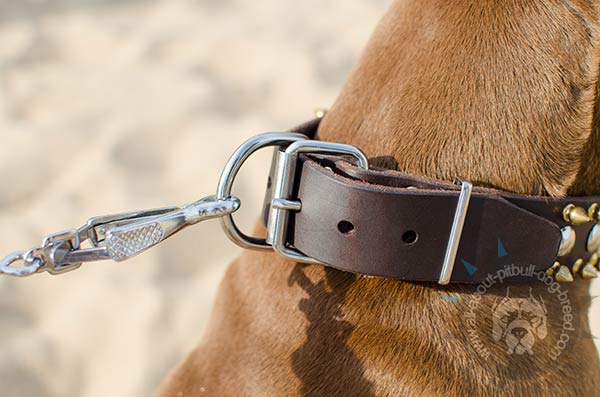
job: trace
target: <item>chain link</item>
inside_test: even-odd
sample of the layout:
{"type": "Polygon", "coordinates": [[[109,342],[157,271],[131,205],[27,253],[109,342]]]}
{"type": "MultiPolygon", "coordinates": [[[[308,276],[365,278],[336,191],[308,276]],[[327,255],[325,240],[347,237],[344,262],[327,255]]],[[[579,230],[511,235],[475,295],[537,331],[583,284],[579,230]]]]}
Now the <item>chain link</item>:
{"type": "Polygon", "coordinates": [[[23,277],[28,276],[35,273],[43,266],[43,262],[40,260],[34,260],[28,265],[25,259],[26,251],[18,251],[9,255],[0,262],[0,274],[2,274],[19,277],[23,277]],[[25,264],[23,266],[18,267],[13,265],[21,261],[25,264]]]}
{"type": "Polygon", "coordinates": [[[41,271],[47,271],[52,274],[60,274],[78,267],[82,264],[72,264],[64,265],[60,264],[60,260],[69,251],[78,249],[80,244],[79,230],[72,229],[65,231],[53,234],[46,237],[41,245],[36,246],[27,251],[19,251],[9,255],[0,262],[0,274],[22,277],[28,276],[41,271]],[[22,262],[23,266],[17,266],[18,262],[22,262]]]}

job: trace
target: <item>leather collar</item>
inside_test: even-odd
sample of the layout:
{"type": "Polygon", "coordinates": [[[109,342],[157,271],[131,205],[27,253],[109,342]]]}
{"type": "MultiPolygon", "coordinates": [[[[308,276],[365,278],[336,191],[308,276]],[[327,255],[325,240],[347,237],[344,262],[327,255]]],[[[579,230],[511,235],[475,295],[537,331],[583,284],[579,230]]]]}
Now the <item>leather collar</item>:
{"type": "MultiPolygon", "coordinates": [[[[374,168],[367,170],[355,166],[339,157],[302,155],[299,159],[293,194],[302,204],[301,210],[291,214],[286,242],[304,254],[335,268],[364,275],[412,281],[438,282],[460,194],[460,186],[448,182],[410,175],[396,171],[374,168]]],[[[488,188],[473,187],[450,281],[454,283],[481,283],[490,275],[511,266],[534,268],[555,276],[560,281],[568,281],[573,272],[588,278],[595,277],[600,231],[598,212],[590,213],[595,219],[584,222],[565,217],[565,207],[577,208],[578,215],[600,201],[600,196],[557,198],[521,195],[488,188]],[[569,250],[558,255],[562,240],[572,241],[574,235],[574,243],[569,250]]],[[[319,120],[314,120],[293,130],[314,138],[319,120]]],[[[268,185],[263,218],[266,222],[272,192],[268,185]]],[[[531,280],[531,273],[515,275],[511,280],[531,280]]]]}

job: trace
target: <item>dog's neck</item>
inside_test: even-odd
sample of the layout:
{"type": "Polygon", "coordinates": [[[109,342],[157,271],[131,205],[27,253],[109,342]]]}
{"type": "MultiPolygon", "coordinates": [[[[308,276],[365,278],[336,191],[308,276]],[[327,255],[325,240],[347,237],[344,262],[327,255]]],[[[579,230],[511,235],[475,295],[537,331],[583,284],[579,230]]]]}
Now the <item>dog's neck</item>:
{"type": "Polygon", "coordinates": [[[475,184],[486,185],[521,193],[564,196],[571,186],[573,194],[600,193],[600,131],[600,123],[595,119],[596,87],[600,60],[597,48],[600,15],[597,5],[576,5],[558,1],[482,2],[409,1],[395,2],[374,33],[363,55],[334,106],[322,122],[319,134],[323,140],[349,142],[360,147],[381,166],[452,181],[456,175],[470,180],[475,184]]]}
{"type": "MultiPolygon", "coordinates": [[[[354,144],[363,149],[376,165],[451,181],[458,176],[474,183],[520,193],[557,196],[600,194],[600,110],[597,99],[599,53],[597,49],[600,17],[598,6],[545,1],[501,2],[464,2],[396,1],[378,27],[336,103],[322,121],[318,134],[321,139],[354,144]]],[[[591,338],[586,338],[589,283],[580,280],[567,287],[579,329],[569,349],[556,363],[542,358],[528,362],[516,360],[513,368],[493,365],[472,355],[473,351],[462,346],[472,340],[464,328],[464,315],[469,312],[468,297],[475,289],[462,287],[440,290],[432,286],[399,284],[392,282],[359,279],[360,287],[352,287],[343,306],[355,314],[357,324],[378,324],[384,329],[394,328],[406,349],[402,355],[409,363],[407,371],[417,377],[434,367],[441,379],[448,379],[456,362],[471,366],[473,378],[455,380],[466,385],[480,377],[492,388],[494,375],[503,378],[502,371],[515,370],[548,378],[545,390],[540,389],[539,379],[524,377],[513,385],[518,393],[553,394],[561,383],[563,387],[592,387],[590,372],[584,369],[578,380],[565,378],[564,373],[582,367],[599,369],[597,356],[591,338]],[[411,355],[431,355],[431,360],[451,360],[453,364],[432,365],[411,359],[411,355]],[[455,293],[456,304],[442,305],[440,299],[455,293]],[[453,336],[444,354],[444,334],[453,336]],[[379,302],[376,306],[360,302],[379,302]],[[488,368],[479,372],[479,364],[488,368]]],[[[480,307],[491,313],[496,299],[506,293],[506,285],[494,285],[483,296],[480,307]]],[[[561,306],[555,302],[548,305],[548,319],[560,319],[561,306]]],[[[424,390],[445,390],[443,386],[428,389],[437,378],[425,376],[422,385],[424,390]]],[[[513,286],[514,296],[529,296],[529,286],[513,286]]],[[[546,286],[535,283],[532,294],[542,295],[546,286]]],[[[542,352],[551,350],[549,340],[540,341],[542,352]]],[[[382,349],[393,340],[384,337],[376,346],[382,349]]],[[[478,324],[482,332],[492,325],[478,324]]]]}
{"type": "MultiPolygon", "coordinates": [[[[318,133],[321,140],[350,143],[362,148],[376,165],[447,180],[458,176],[471,182],[521,193],[555,195],[600,193],[600,115],[596,105],[596,89],[599,61],[597,46],[600,15],[595,5],[544,1],[498,2],[443,2],[407,0],[395,2],[377,29],[335,105],[322,121],[318,133]]],[[[535,355],[506,354],[507,343],[485,344],[487,359],[475,336],[503,335],[508,326],[501,318],[510,308],[497,309],[507,293],[506,285],[491,285],[477,301],[476,320],[467,318],[474,305],[474,286],[420,284],[368,278],[323,267],[290,263],[274,254],[247,251],[227,272],[204,344],[175,372],[165,391],[191,391],[199,385],[235,395],[242,387],[249,393],[263,394],[390,395],[583,395],[600,390],[600,366],[587,323],[589,282],[578,280],[567,287],[575,332],[556,360],[549,356],[557,340],[537,334],[535,355]]],[[[547,300],[547,286],[537,283],[510,286],[510,297],[523,298],[544,296],[548,333],[561,331],[563,306],[547,300]]]]}

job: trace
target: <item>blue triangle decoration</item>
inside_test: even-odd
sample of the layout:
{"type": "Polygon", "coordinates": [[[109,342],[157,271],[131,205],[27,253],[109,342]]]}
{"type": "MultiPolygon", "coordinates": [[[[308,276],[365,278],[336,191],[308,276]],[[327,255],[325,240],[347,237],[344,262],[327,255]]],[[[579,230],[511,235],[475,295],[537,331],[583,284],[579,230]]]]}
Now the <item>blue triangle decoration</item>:
{"type": "Polygon", "coordinates": [[[508,255],[508,254],[500,239],[498,239],[498,257],[504,257],[508,255]]]}
{"type": "Polygon", "coordinates": [[[463,259],[461,259],[463,265],[471,276],[478,270],[477,267],[472,264],[468,262],[463,259]]]}
{"type": "Polygon", "coordinates": [[[456,303],[458,299],[458,296],[450,295],[442,295],[441,298],[442,299],[446,300],[453,304],[457,304],[456,303]]]}

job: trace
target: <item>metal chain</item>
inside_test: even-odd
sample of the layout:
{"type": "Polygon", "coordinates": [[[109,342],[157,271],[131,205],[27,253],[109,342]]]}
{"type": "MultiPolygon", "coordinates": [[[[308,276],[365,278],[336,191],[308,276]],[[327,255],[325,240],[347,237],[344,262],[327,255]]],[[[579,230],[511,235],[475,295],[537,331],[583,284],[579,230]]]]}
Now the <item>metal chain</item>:
{"type": "Polygon", "coordinates": [[[80,230],[70,229],[65,231],[53,234],[46,237],[41,245],[36,246],[27,251],[18,251],[9,255],[0,262],[0,274],[22,277],[28,276],[41,271],[47,271],[53,274],[58,274],[73,270],[82,264],[72,264],[64,265],[59,262],[67,252],[79,249],[80,243],[80,230]],[[21,266],[14,266],[20,262],[24,264],[21,266]]]}
{"type": "Polygon", "coordinates": [[[25,258],[26,251],[18,251],[9,255],[3,259],[0,263],[0,274],[21,277],[28,276],[37,272],[43,265],[42,260],[32,260],[31,264],[27,265],[25,258]],[[24,266],[20,267],[16,267],[12,265],[20,261],[24,262],[24,266]]]}

